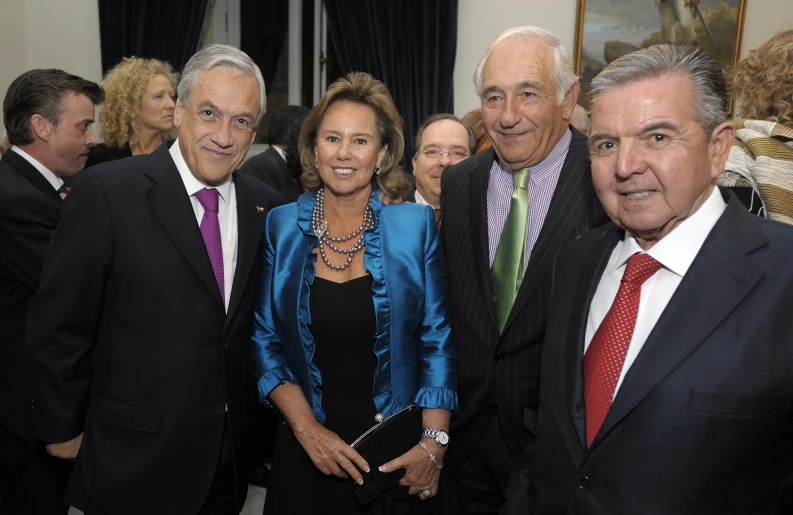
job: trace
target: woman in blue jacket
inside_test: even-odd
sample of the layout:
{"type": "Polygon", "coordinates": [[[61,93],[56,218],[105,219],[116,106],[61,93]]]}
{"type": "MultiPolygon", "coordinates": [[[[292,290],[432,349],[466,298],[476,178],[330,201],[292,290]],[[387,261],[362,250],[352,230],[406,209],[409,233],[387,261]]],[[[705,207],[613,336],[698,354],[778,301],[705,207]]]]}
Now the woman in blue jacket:
{"type": "Polygon", "coordinates": [[[304,122],[299,139],[304,185],[310,190],[296,202],[271,211],[266,222],[261,285],[255,316],[252,362],[261,400],[275,405],[287,424],[279,429],[264,513],[406,513],[415,511],[416,502],[436,495],[451,413],[457,410],[456,353],[449,322],[445,264],[433,211],[425,205],[408,204],[384,206],[380,197],[397,198],[409,186],[402,173],[394,169],[403,155],[402,121],[384,84],[365,73],[352,73],[334,83],[304,122]],[[388,417],[414,403],[423,408],[424,437],[410,451],[387,465],[387,469],[406,468],[401,488],[393,488],[369,506],[356,505],[347,476],[358,482],[366,481],[369,466],[380,467],[381,463],[366,463],[349,444],[375,423],[376,413],[388,417]]]}

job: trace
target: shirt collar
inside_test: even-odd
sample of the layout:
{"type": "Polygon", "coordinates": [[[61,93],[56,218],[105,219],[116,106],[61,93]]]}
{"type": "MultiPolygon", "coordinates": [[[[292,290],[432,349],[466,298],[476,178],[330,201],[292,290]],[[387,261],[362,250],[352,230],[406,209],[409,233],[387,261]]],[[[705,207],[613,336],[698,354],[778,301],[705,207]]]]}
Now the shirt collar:
{"type": "Polygon", "coordinates": [[[64,184],[64,181],[47,168],[41,163],[26,152],[17,146],[12,146],[9,150],[16,152],[18,154],[33,166],[51,185],[57,192],[64,184]]]}
{"type": "Polygon", "coordinates": [[[431,204],[429,204],[426,200],[420,193],[418,189],[419,188],[416,188],[415,193],[415,201],[418,205],[419,204],[427,205],[434,208],[431,204]]]}
{"type": "MultiPolygon", "coordinates": [[[[714,187],[710,195],[695,213],[681,223],[654,245],[646,253],[658,261],[665,268],[681,277],[685,275],[709,234],[727,207],[718,187],[714,187]]],[[[629,257],[638,252],[644,252],[634,237],[626,232],[617,258],[609,272],[612,273],[627,263],[629,257]]]]}
{"type": "Polygon", "coordinates": [[[171,156],[184,183],[188,196],[193,196],[199,191],[205,188],[217,189],[221,198],[228,204],[229,198],[231,192],[232,178],[231,174],[222,184],[213,187],[205,185],[196,179],[190,170],[181,152],[178,137],[171,146],[169,150],[171,156]]]}
{"type": "MultiPolygon", "coordinates": [[[[530,182],[537,183],[542,181],[546,178],[561,170],[568,152],[572,137],[572,131],[568,128],[554,146],[549,154],[539,163],[530,167],[530,182]]],[[[503,164],[496,155],[496,162],[500,170],[512,176],[512,170],[503,164]]]]}
{"type": "Polygon", "coordinates": [[[286,152],[284,149],[277,145],[271,145],[271,146],[280,156],[285,162],[286,160],[286,152]]]}

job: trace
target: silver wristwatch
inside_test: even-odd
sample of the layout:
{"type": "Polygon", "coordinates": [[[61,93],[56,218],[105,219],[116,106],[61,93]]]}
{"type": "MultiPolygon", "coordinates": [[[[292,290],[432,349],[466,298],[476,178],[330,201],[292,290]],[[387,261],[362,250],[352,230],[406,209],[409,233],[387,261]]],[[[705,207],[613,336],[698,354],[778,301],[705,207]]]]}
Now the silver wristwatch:
{"type": "Polygon", "coordinates": [[[449,434],[444,430],[429,428],[424,428],[421,438],[430,438],[434,439],[437,444],[441,447],[446,447],[450,440],[449,434]]]}

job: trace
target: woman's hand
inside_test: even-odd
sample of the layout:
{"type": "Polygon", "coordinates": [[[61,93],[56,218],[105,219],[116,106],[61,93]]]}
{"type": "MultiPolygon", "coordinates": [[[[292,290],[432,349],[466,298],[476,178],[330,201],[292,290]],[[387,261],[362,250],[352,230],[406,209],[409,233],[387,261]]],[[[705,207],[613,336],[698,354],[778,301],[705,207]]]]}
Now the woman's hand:
{"type": "Polygon", "coordinates": [[[294,431],[295,436],[314,464],[321,472],[328,475],[332,474],[343,479],[350,476],[359,484],[363,484],[363,479],[359,469],[369,472],[369,467],[367,463],[351,446],[346,443],[335,433],[317,423],[300,432],[294,431]]]}
{"type": "MultiPolygon", "coordinates": [[[[400,468],[406,468],[406,474],[398,484],[410,487],[409,496],[426,491],[432,492],[431,496],[419,495],[420,499],[427,499],[437,494],[439,477],[441,470],[431,461],[427,451],[416,445],[403,455],[385,464],[378,469],[382,472],[391,472],[400,468]]],[[[444,451],[432,442],[426,444],[438,462],[442,464],[444,451]]]]}

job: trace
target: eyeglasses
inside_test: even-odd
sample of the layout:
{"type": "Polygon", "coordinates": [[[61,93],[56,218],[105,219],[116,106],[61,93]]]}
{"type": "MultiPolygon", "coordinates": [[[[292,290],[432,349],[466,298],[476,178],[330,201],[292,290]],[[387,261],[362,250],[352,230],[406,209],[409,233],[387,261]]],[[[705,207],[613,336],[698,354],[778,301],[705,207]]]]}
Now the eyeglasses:
{"type": "Polygon", "coordinates": [[[441,158],[444,154],[448,155],[451,160],[461,160],[467,158],[470,154],[462,150],[458,149],[445,151],[435,148],[432,148],[421,151],[428,159],[435,160],[441,158]]]}

